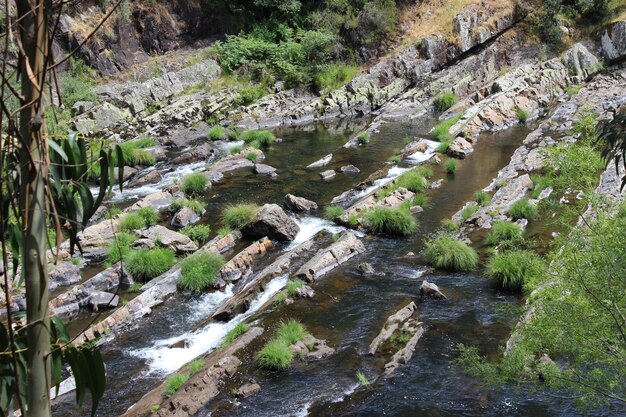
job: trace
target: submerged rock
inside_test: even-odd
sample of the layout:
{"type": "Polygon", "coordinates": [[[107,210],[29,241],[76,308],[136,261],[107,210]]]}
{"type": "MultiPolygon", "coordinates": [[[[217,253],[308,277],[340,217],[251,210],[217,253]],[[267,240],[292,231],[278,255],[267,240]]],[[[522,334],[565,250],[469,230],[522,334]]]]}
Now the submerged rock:
{"type": "Polygon", "coordinates": [[[372,265],[369,263],[363,262],[365,263],[360,263],[357,268],[359,271],[367,275],[371,275],[375,274],[375,271],[372,265]]]}
{"type": "Polygon", "coordinates": [[[355,175],[361,172],[359,168],[358,168],[353,165],[347,165],[341,167],[340,170],[342,173],[347,174],[355,175]]]}
{"type": "Polygon", "coordinates": [[[324,166],[328,164],[332,160],[333,154],[329,154],[317,161],[308,165],[307,168],[315,168],[324,166]]]}
{"type": "Polygon", "coordinates": [[[246,398],[260,391],[261,389],[260,385],[253,381],[253,382],[248,383],[243,385],[235,391],[235,395],[236,397],[241,399],[246,398]]]}
{"type": "Polygon", "coordinates": [[[254,168],[254,172],[259,175],[264,175],[268,176],[273,177],[277,176],[276,171],[277,169],[269,165],[263,164],[255,164],[254,168]]]}
{"type": "Polygon", "coordinates": [[[290,210],[299,212],[316,210],[318,207],[317,203],[306,199],[302,197],[298,197],[292,194],[287,194],[284,198],[284,203],[286,207],[290,210]]]}
{"type": "Polygon", "coordinates": [[[324,180],[328,180],[336,176],[336,172],[333,170],[328,170],[321,172],[320,175],[324,180]]]}
{"type": "Polygon", "coordinates": [[[299,226],[276,204],[265,204],[257,213],[253,219],[242,228],[242,233],[246,236],[257,238],[266,236],[273,240],[290,241],[294,240],[297,234],[300,230],[299,226]]]}

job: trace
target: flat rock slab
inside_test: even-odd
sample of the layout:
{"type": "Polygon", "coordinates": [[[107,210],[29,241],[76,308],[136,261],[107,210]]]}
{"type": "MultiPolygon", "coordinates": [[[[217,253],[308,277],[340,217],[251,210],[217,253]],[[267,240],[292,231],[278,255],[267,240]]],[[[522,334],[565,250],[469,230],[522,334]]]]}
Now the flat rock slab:
{"type": "Polygon", "coordinates": [[[99,291],[95,291],[90,295],[89,300],[89,304],[91,308],[95,311],[105,308],[116,308],[119,303],[119,298],[116,294],[105,292],[99,291]]]}
{"type": "Polygon", "coordinates": [[[238,280],[248,273],[258,258],[264,256],[273,245],[272,241],[265,237],[264,238],[253,243],[243,250],[229,261],[220,269],[219,274],[223,281],[228,281],[232,282],[238,280]]]}
{"type": "Polygon", "coordinates": [[[333,154],[329,154],[319,160],[308,165],[307,168],[315,168],[324,166],[330,163],[331,159],[332,161],[333,154]]]}
{"type": "Polygon", "coordinates": [[[324,180],[328,180],[336,176],[336,172],[333,170],[328,170],[321,172],[320,175],[324,180]]]}
{"type": "Polygon", "coordinates": [[[173,250],[178,254],[187,254],[195,252],[198,248],[196,244],[187,236],[169,229],[160,225],[156,225],[140,232],[140,237],[150,240],[156,244],[158,242],[160,245],[173,250]]]}
{"type": "Polygon", "coordinates": [[[317,254],[303,265],[296,273],[296,277],[310,282],[314,281],[341,264],[346,262],[353,257],[361,253],[365,252],[365,246],[353,233],[346,232],[339,240],[328,247],[320,250],[317,254]]]}
{"type": "Polygon", "coordinates": [[[381,345],[391,337],[394,332],[400,328],[402,324],[409,320],[418,308],[414,302],[410,302],[410,303],[389,317],[388,318],[378,335],[374,338],[369,347],[369,355],[375,355],[381,345]]]}
{"type": "Polygon", "coordinates": [[[286,207],[290,210],[300,212],[316,210],[318,207],[317,203],[314,202],[301,197],[296,196],[292,194],[286,194],[283,201],[286,207]]]}
{"type": "Polygon", "coordinates": [[[255,164],[254,168],[254,172],[259,175],[263,175],[272,177],[276,177],[277,175],[276,173],[277,169],[269,165],[263,164],[255,164]]]}

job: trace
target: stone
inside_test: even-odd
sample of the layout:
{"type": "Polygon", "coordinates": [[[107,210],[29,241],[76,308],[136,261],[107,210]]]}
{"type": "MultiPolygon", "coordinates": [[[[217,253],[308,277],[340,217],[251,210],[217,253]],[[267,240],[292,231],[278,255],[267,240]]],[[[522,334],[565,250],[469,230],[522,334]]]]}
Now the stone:
{"type": "Polygon", "coordinates": [[[91,308],[95,311],[105,308],[116,308],[119,303],[119,297],[115,294],[107,292],[99,291],[93,291],[89,297],[88,303],[91,308]]]}
{"type": "Polygon", "coordinates": [[[297,278],[310,282],[315,281],[334,268],[346,262],[353,257],[361,253],[365,252],[365,246],[353,233],[347,232],[341,236],[339,240],[335,242],[327,248],[319,250],[316,255],[299,268],[295,274],[297,278]]]}
{"type": "Polygon", "coordinates": [[[424,280],[420,286],[420,296],[436,299],[447,299],[447,297],[442,293],[437,285],[424,280]]]}
{"type": "Polygon", "coordinates": [[[78,116],[91,110],[95,105],[93,102],[89,101],[78,101],[72,106],[71,113],[73,117],[78,116]]]}
{"type": "Polygon", "coordinates": [[[309,211],[316,210],[318,207],[317,203],[314,202],[301,197],[296,196],[292,194],[286,194],[283,201],[288,210],[299,212],[309,211]]]}
{"type": "MultiPolygon", "coordinates": [[[[122,179],[123,181],[127,181],[129,179],[138,172],[138,170],[132,167],[124,166],[123,171],[123,175],[122,179]]],[[[114,178],[116,182],[119,181],[119,174],[118,169],[114,169],[114,178]]]]}
{"type": "Polygon", "coordinates": [[[241,386],[241,387],[236,390],[235,395],[236,397],[241,399],[246,398],[260,391],[261,389],[260,385],[253,381],[254,382],[247,383],[241,386]]]}
{"type": "Polygon", "coordinates": [[[191,208],[187,207],[183,207],[173,216],[170,223],[172,227],[178,228],[182,228],[188,225],[194,224],[200,221],[200,216],[194,212],[191,208]]]}
{"type": "Polygon", "coordinates": [[[307,168],[315,168],[324,166],[328,164],[329,164],[333,157],[333,154],[329,154],[319,160],[308,165],[307,168]]]}
{"type": "Polygon", "coordinates": [[[357,267],[358,270],[364,274],[368,275],[372,275],[375,274],[375,271],[372,265],[369,263],[363,262],[365,263],[360,263],[357,267]]]}
{"type": "Polygon", "coordinates": [[[80,267],[69,262],[61,262],[51,266],[49,272],[49,289],[54,289],[60,286],[67,286],[75,284],[81,281],[80,267]]]}
{"type": "Polygon", "coordinates": [[[158,183],[162,178],[161,174],[156,170],[152,170],[145,172],[141,173],[137,176],[136,176],[128,183],[127,188],[134,188],[139,187],[150,184],[158,183]]]}
{"type": "Polygon", "coordinates": [[[306,298],[311,299],[315,296],[315,292],[310,286],[306,285],[302,285],[302,286],[296,289],[296,296],[300,298],[306,298]]]}
{"type": "Polygon", "coordinates": [[[268,176],[273,177],[277,176],[276,172],[276,168],[273,167],[269,165],[263,164],[255,164],[254,168],[254,172],[259,175],[264,175],[268,176]]]}
{"type": "Polygon", "coordinates": [[[242,229],[242,233],[246,236],[257,238],[266,236],[273,240],[290,241],[294,240],[300,229],[296,223],[288,216],[280,206],[273,204],[265,204],[257,213],[242,229]]]}
{"type": "Polygon", "coordinates": [[[154,225],[147,229],[140,232],[140,236],[159,244],[161,246],[172,249],[178,254],[187,254],[195,252],[198,248],[196,244],[187,236],[169,229],[160,225],[154,225]]]}
{"type": "Polygon", "coordinates": [[[576,43],[564,53],[562,59],[563,63],[569,70],[569,72],[579,77],[584,78],[600,69],[600,61],[581,43],[576,43]]]}
{"type": "Polygon", "coordinates": [[[156,161],[162,161],[164,160],[168,157],[164,148],[160,146],[151,146],[153,147],[148,147],[143,149],[143,150],[148,152],[154,157],[156,161]]]}
{"type": "Polygon", "coordinates": [[[327,170],[322,172],[321,171],[320,175],[324,180],[328,180],[332,178],[336,175],[336,172],[333,170],[327,170]]]}
{"type": "Polygon", "coordinates": [[[468,155],[474,150],[472,146],[465,138],[461,137],[456,137],[450,145],[447,151],[447,154],[453,157],[463,159],[468,155]]]}
{"type": "Polygon", "coordinates": [[[424,210],[421,206],[417,205],[410,207],[410,212],[413,214],[418,214],[423,212],[424,210]]]}
{"type": "Polygon", "coordinates": [[[615,61],[626,55],[626,19],[607,26],[601,38],[602,50],[603,53],[606,58],[611,61],[615,61]]]}
{"type": "Polygon", "coordinates": [[[379,348],[386,341],[393,335],[393,333],[401,327],[403,323],[407,322],[413,315],[417,309],[416,304],[412,301],[392,315],[389,316],[378,335],[374,338],[369,347],[369,355],[375,355],[379,348]]]}
{"type": "Polygon", "coordinates": [[[359,173],[360,173],[360,169],[356,167],[353,165],[345,165],[347,166],[342,166],[340,169],[341,172],[345,174],[355,175],[359,173]]]}

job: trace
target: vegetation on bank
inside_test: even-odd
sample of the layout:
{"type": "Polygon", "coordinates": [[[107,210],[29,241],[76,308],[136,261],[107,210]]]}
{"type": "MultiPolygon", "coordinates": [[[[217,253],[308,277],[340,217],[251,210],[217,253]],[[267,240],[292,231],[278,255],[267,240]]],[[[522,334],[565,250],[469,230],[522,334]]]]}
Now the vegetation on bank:
{"type": "Polygon", "coordinates": [[[201,172],[195,172],[185,176],[181,179],[179,188],[186,196],[191,198],[196,197],[202,196],[205,190],[210,187],[210,182],[206,174],[201,172]]]}
{"type": "Polygon", "coordinates": [[[376,207],[368,211],[366,215],[366,225],[368,230],[372,233],[376,233],[399,236],[407,236],[414,232],[417,228],[417,222],[410,211],[408,205],[403,205],[397,208],[376,207]]]}
{"type": "Polygon", "coordinates": [[[188,225],[184,227],[180,230],[180,233],[187,236],[199,246],[203,245],[204,243],[208,242],[210,236],[211,230],[210,226],[206,224],[198,224],[194,225],[188,225]]]}
{"type": "Polygon", "coordinates": [[[486,269],[486,273],[489,278],[493,280],[503,289],[521,291],[524,287],[531,288],[542,279],[546,272],[545,262],[535,253],[527,250],[512,250],[496,254],[489,259],[486,269]]]}
{"type": "Polygon", "coordinates": [[[244,322],[240,322],[226,334],[222,341],[220,345],[220,349],[224,349],[234,342],[238,337],[246,333],[250,328],[248,324],[244,322]]]}

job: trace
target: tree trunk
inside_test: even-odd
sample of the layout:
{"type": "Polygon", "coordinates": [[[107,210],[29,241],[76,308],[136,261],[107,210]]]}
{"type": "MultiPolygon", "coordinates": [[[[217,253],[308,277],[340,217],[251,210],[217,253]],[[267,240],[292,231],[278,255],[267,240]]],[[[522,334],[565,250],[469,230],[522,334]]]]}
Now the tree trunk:
{"type": "Polygon", "coordinates": [[[23,48],[19,69],[21,80],[21,90],[23,97],[19,128],[21,143],[20,154],[21,170],[20,209],[23,216],[24,231],[23,229],[24,245],[22,252],[22,273],[25,281],[27,312],[27,417],[51,417],[49,397],[50,376],[50,321],[48,313],[48,303],[49,299],[46,254],[47,231],[46,226],[46,205],[44,187],[44,174],[47,143],[47,138],[44,130],[44,86],[48,40],[47,36],[48,32],[45,0],[17,0],[17,6],[20,38],[23,48]]]}

